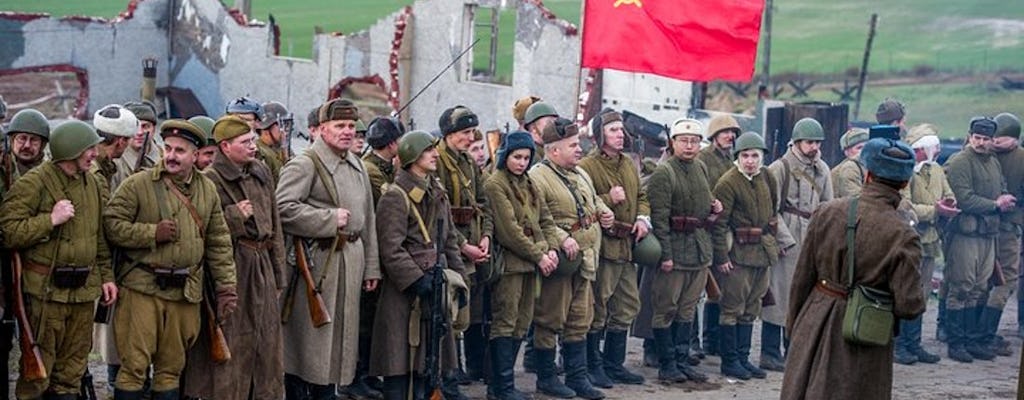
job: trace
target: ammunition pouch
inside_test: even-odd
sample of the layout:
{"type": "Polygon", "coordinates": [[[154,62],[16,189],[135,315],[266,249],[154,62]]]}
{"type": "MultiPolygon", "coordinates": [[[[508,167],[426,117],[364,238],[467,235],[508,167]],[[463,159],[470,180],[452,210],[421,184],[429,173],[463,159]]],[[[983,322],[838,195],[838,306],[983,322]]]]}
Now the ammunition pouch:
{"type": "Polygon", "coordinates": [[[469,226],[473,222],[476,215],[476,208],[472,207],[451,207],[451,215],[453,224],[457,226],[469,226]]]}
{"type": "Polygon", "coordinates": [[[703,221],[694,217],[682,216],[670,217],[670,229],[674,232],[680,232],[688,234],[695,232],[698,229],[702,229],[705,227],[703,221]]]}
{"type": "Polygon", "coordinates": [[[738,244],[760,244],[762,235],[764,234],[764,230],[762,228],[754,227],[735,228],[735,238],[738,244]]]}
{"type": "Polygon", "coordinates": [[[143,269],[145,269],[151,272],[154,276],[155,283],[161,290],[174,289],[180,289],[185,287],[187,281],[190,276],[189,268],[177,268],[161,266],[149,266],[143,269]]]}
{"type": "Polygon", "coordinates": [[[954,221],[955,228],[958,233],[969,236],[993,236],[999,233],[999,215],[986,215],[968,214],[964,213],[957,216],[954,221]]]}
{"type": "Polygon", "coordinates": [[[626,222],[615,221],[610,228],[603,229],[603,233],[607,236],[614,238],[621,239],[627,239],[632,236],[633,224],[625,223],[626,222]]]}
{"type": "Polygon", "coordinates": [[[54,287],[61,289],[77,289],[85,286],[87,282],[91,269],[90,267],[68,266],[54,267],[52,273],[54,287]]]}

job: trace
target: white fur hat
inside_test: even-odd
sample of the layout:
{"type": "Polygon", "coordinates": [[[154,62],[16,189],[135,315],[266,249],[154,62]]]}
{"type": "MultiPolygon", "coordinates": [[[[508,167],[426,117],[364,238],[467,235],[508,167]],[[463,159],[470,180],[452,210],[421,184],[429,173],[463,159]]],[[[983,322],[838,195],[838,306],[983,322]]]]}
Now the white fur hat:
{"type": "Polygon", "coordinates": [[[115,136],[128,137],[132,137],[137,131],[139,124],[137,117],[129,110],[117,104],[112,104],[103,107],[94,114],[93,124],[96,130],[115,136]]]}

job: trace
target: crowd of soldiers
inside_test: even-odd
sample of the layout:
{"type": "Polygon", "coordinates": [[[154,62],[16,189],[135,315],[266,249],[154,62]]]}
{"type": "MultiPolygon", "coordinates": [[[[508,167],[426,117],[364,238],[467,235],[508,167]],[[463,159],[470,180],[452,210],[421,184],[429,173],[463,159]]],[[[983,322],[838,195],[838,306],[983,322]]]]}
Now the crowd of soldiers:
{"type": "MultiPolygon", "coordinates": [[[[667,384],[710,379],[698,366],[707,355],[721,357],[721,375],[740,380],[764,379],[769,371],[789,371],[783,397],[824,399],[829,375],[808,373],[814,353],[799,352],[787,362],[789,339],[799,327],[810,292],[841,298],[843,280],[816,282],[801,260],[821,247],[845,251],[841,237],[815,237],[810,223],[819,206],[839,198],[865,197],[866,210],[891,201],[899,219],[887,221],[911,232],[918,252],[885,242],[860,252],[873,255],[907,251],[912,271],[889,282],[908,302],[898,307],[899,336],[876,369],[854,364],[848,370],[891,381],[892,364],[935,363],[940,358],[921,347],[921,316],[937,263],[945,259],[939,327],[951,359],[965,363],[1010,354],[1008,342],[997,334],[1002,309],[1016,290],[1024,215],[1016,202],[1024,190],[1024,160],[1018,119],[1009,114],[971,120],[965,148],[940,167],[938,128],[925,123],[906,130],[904,106],[889,99],[878,107],[878,123],[900,129],[900,139],[873,146],[868,130],[853,128],[839,139],[847,159],[832,169],[819,157],[825,136],[821,123],[808,117],[795,122],[787,152],[767,166],[765,139],[723,114],[707,123],[684,117],[668,126],[667,136],[653,140],[625,131],[621,113],[606,108],[582,127],[533,95],[515,102],[512,115],[521,124],[489,152],[475,112],[457,105],[440,114],[437,132],[408,131],[398,118],[381,116],[364,125],[362,112],[348,99],[332,99],[309,112],[310,148],[290,155],[293,116],[281,103],[239,98],[229,103],[223,116],[159,121],[152,103],[139,102],[101,107],[90,124],[74,120],[53,127],[38,110],[19,110],[6,129],[0,219],[4,251],[5,321],[18,319],[23,353],[38,353],[42,374],[27,374],[31,354],[23,354],[16,392],[19,399],[77,399],[92,348],[102,353],[115,399],[422,399],[437,391],[447,399],[462,399],[459,386],[484,380],[489,399],[516,400],[533,397],[515,386],[515,364],[525,340],[524,369],[537,375],[536,392],[558,398],[602,399],[604,387],[645,384],[645,378],[625,365],[628,336],[644,338],[644,365],[657,367],[657,380],[667,384]],[[755,321],[762,319],[759,364],[750,362],[755,321]],[[644,159],[634,140],[661,148],[657,159],[644,159]],[[585,156],[581,138],[587,132],[594,146],[585,156]],[[893,179],[889,164],[903,168],[893,179]],[[439,337],[432,321],[443,321],[439,337]]],[[[15,324],[5,322],[0,340],[10,354],[15,324]]]]}

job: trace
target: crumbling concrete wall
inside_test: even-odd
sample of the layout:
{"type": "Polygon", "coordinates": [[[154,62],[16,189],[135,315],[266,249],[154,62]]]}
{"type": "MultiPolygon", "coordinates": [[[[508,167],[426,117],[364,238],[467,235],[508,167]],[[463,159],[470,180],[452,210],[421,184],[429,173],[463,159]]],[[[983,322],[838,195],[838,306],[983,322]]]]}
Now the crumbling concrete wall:
{"type": "Polygon", "coordinates": [[[191,89],[208,113],[219,116],[230,99],[246,95],[261,101],[279,100],[295,114],[298,126],[304,126],[307,112],[324,101],[333,86],[346,78],[381,77],[388,93],[396,93],[401,105],[425,86],[474,40],[467,16],[467,7],[516,7],[517,17],[512,85],[504,85],[474,81],[469,76],[467,59],[445,72],[407,110],[419,129],[436,130],[438,117],[445,108],[462,103],[478,113],[484,130],[516,125],[511,116],[511,106],[515,99],[529,94],[541,96],[564,116],[573,118],[578,102],[580,37],[575,26],[556,17],[536,0],[418,0],[411,6],[410,22],[402,39],[409,48],[398,68],[400,88],[392,86],[390,61],[400,9],[363,31],[347,35],[320,34],[315,37],[312,60],[274,56],[273,28],[225,9],[219,0],[138,0],[132,16],[111,21],[40,18],[28,20],[0,19],[0,69],[49,64],[71,64],[88,70],[90,82],[90,110],[111,102],[122,102],[138,98],[142,57],[154,56],[160,60],[158,86],[174,86],[191,89]]]}
{"type": "MultiPolygon", "coordinates": [[[[143,57],[154,57],[164,63],[168,58],[168,0],[146,0],[114,19],[69,17],[53,18],[44,14],[0,14],[0,70],[50,65],[69,64],[87,71],[89,95],[86,109],[93,110],[111,103],[121,103],[139,98],[143,57]]],[[[158,76],[158,86],[167,85],[167,75],[158,76]]]]}

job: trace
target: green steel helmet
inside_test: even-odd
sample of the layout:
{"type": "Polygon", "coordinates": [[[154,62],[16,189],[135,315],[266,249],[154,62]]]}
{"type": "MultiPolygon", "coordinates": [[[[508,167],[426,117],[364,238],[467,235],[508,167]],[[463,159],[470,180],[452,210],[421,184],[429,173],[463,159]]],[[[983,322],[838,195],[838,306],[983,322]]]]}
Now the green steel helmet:
{"type": "Polygon", "coordinates": [[[49,144],[52,161],[58,161],[73,160],[77,158],[86,150],[102,142],[102,138],[97,134],[93,127],[84,122],[76,120],[72,120],[63,123],[54,128],[52,135],[52,139],[49,144]]]}
{"type": "Polygon", "coordinates": [[[423,152],[439,143],[439,139],[426,131],[416,130],[403,135],[399,140],[398,156],[403,168],[406,168],[417,160],[423,152]]]}
{"type": "Polygon", "coordinates": [[[1019,119],[1016,115],[1009,113],[1001,113],[994,118],[996,122],[997,126],[995,137],[1007,136],[1019,139],[1021,132],[1021,124],[1019,119]]]}
{"type": "Polygon", "coordinates": [[[559,249],[557,251],[559,259],[557,269],[551,273],[554,276],[570,276],[576,273],[580,268],[582,264],[584,255],[582,251],[578,253],[575,259],[570,260],[563,250],[559,249]]]}
{"type": "Polygon", "coordinates": [[[798,120],[793,128],[791,138],[792,141],[805,140],[820,141],[824,141],[825,139],[824,131],[822,125],[817,120],[808,117],[798,120]]]}
{"type": "Polygon", "coordinates": [[[558,117],[558,114],[552,105],[542,101],[539,101],[529,106],[526,111],[523,122],[524,126],[528,126],[542,117],[547,116],[551,116],[558,117]]]}
{"type": "Polygon", "coordinates": [[[51,132],[47,118],[40,112],[34,109],[25,109],[16,113],[13,117],[8,127],[7,131],[8,135],[12,135],[16,133],[27,133],[42,137],[45,140],[49,140],[51,132]]]}
{"type": "Polygon", "coordinates": [[[662,248],[659,242],[652,232],[650,233],[634,245],[632,251],[633,262],[642,266],[657,267],[660,263],[662,254],[662,248]]]}
{"type": "Polygon", "coordinates": [[[741,151],[752,149],[760,149],[763,151],[768,151],[764,140],[759,133],[748,131],[739,136],[736,140],[733,152],[733,157],[736,159],[741,151]]]}
{"type": "Polygon", "coordinates": [[[356,120],[356,127],[355,132],[356,130],[357,135],[365,137],[365,136],[367,132],[367,125],[361,120],[356,120]]]}
{"type": "Polygon", "coordinates": [[[207,146],[211,146],[216,144],[213,134],[213,128],[216,121],[209,117],[205,116],[195,116],[187,120],[194,124],[202,129],[206,136],[207,146]]]}

